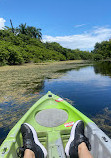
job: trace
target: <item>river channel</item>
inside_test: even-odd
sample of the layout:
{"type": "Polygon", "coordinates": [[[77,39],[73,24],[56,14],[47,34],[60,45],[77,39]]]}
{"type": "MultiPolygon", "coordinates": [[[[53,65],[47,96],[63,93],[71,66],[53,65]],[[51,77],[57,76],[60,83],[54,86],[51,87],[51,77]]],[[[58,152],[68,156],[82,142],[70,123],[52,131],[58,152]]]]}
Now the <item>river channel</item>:
{"type": "MultiPolygon", "coordinates": [[[[93,119],[102,130],[111,137],[111,62],[100,62],[87,66],[80,67],[76,69],[62,70],[58,70],[65,73],[66,74],[57,79],[45,79],[42,83],[42,85],[39,92],[40,96],[44,95],[48,91],[50,91],[59,96],[65,99],[69,102],[79,110],[90,118],[93,119]]],[[[10,129],[0,128],[0,133],[3,139],[7,134],[9,130],[10,129]]],[[[28,101],[27,105],[33,105],[33,103],[39,98],[35,98],[29,103],[28,101]]],[[[10,102],[10,106],[9,103],[7,105],[9,106],[11,111],[10,102]]]]}
{"type": "Polygon", "coordinates": [[[73,106],[74,106],[83,113],[87,115],[88,117],[96,115],[98,113],[107,107],[110,108],[111,106],[111,77],[107,74],[102,74],[101,72],[97,71],[97,65],[95,66],[90,66],[82,67],[76,70],[67,70],[69,71],[63,70],[67,72],[66,73],[64,76],[58,79],[51,79],[45,80],[43,90],[42,88],[41,93],[45,94],[48,90],[64,98],[67,98],[72,101],[73,106]]]}

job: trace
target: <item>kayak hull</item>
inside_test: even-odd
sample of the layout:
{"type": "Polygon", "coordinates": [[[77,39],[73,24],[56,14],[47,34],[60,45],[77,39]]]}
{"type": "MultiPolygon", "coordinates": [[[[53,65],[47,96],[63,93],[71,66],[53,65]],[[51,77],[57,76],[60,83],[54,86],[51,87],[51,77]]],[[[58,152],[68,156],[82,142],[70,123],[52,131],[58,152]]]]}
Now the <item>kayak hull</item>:
{"type": "Polygon", "coordinates": [[[44,146],[47,149],[48,153],[48,158],[54,158],[52,157],[61,158],[59,157],[66,158],[64,150],[67,142],[69,138],[72,125],[78,120],[83,120],[85,125],[85,134],[89,139],[91,143],[92,148],[91,152],[94,157],[95,158],[111,158],[111,141],[109,137],[103,132],[101,131],[95,123],[79,111],[70,104],[58,96],[50,92],[49,92],[45,95],[35,103],[19,121],[12,129],[5,140],[2,144],[0,148],[0,157],[7,158],[17,158],[16,149],[19,147],[23,145],[22,136],[20,132],[20,128],[22,123],[27,123],[33,126],[35,129],[37,133],[39,140],[44,146]]]}

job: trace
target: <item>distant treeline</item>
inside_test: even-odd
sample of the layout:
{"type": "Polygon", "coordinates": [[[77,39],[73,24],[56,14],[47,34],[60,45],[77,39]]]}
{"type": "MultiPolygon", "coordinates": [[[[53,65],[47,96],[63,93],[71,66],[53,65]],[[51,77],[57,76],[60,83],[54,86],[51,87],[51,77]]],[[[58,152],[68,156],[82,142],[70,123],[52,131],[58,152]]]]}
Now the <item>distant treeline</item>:
{"type": "Polygon", "coordinates": [[[14,28],[13,26],[11,20],[11,27],[5,27],[5,29],[4,30],[0,30],[0,65],[7,65],[5,64],[12,65],[16,65],[26,63],[35,62],[39,62],[51,60],[63,61],[66,60],[76,60],[80,59],[87,60],[99,60],[109,58],[111,57],[111,41],[107,42],[106,41],[102,43],[98,43],[95,45],[95,49],[91,52],[85,51],[80,51],[79,49],[73,50],[62,47],[60,44],[55,42],[49,43],[48,42],[44,43],[42,41],[42,36],[41,29],[36,28],[31,26],[26,26],[26,24],[22,24],[18,26],[20,27],[14,28]]]}

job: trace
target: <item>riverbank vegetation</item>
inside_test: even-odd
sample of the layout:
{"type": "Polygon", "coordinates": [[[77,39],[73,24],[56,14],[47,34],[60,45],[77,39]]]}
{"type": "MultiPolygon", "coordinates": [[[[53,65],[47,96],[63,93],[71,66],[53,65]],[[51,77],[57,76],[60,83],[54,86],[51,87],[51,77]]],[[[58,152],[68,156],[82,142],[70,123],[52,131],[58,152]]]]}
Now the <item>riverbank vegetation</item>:
{"type": "Polygon", "coordinates": [[[92,119],[106,134],[111,138],[111,109],[110,109],[107,107],[102,110],[104,111],[101,111],[101,113],[96,114],[94,118],[93,116],[92,119]]]}
{"type": "Polygon", "coordinates": [[[45,79],[52,79],[57,78],[63,75],[64,75],[65,72],[63,71],[62,73],[58,71],[60,70],[67,70],[76,68],[76,69],[82,66],[88,65],[89,63],[85,61],[79,60],[73,60],[69,61],[54,62],[36,63],[31,63],[18,66],[19,65],[13,66],[8,66],[0,67],[0,93],[1,91],[0,99],[0,103],[7,102],[11,102],[9,101],[15,100],[21,104],[21,102],[28,102],[33,97],[31,96],[36,97],[39,92],[43,88],[45,79]],[[35,94],[36,92],[36,96],[35,94]],[[35,95],[32,95],[33,94],[35,95]]]}
{"type": "Polygon", "coordinates": [[[101,58],[107,60],[105,59],[110,60],[111,58],[111,39],[108,41],[104,41],[100,43],[96,43],[93,51],[91,52],[94,54],[101,57],[101,58]]]}
{"type": "Polygon", "coordinates": [[[0,30],[0,65],[20,65],[24,63],[36,62],[35,63],[46,61],[56,61],[75,60],[81,60],[79,59],[86,60],[101,60],[103,55],[98,51],[96,47],[95,46],[95,50],[92,53],[87,51],[82,51],[78,49],[73,50],[62,47],[60,44],[55,42],[49,43],[48,42],[44,43],[42,40],[42,35],[41,30],[42,29],[31,26],[27,26],[26,24],[21,24],[16,28],[13,27],[12,22],[13,21],[10,21],[11,25],[11,27],[5,27],[5,29],[4,30],[0,30]]]}

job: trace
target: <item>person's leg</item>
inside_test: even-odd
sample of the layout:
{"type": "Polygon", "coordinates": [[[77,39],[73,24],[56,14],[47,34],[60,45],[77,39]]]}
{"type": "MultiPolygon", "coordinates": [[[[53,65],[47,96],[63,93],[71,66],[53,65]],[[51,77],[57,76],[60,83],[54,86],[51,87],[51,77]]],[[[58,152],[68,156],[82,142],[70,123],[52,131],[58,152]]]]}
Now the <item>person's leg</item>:
{"type": "Polygon", "coordinates": [[[26,149],[24,153],[24,158],[35,158],[35,156],[34,152],[29,149],[26,149]]]}
{"type": "Polygon", "coordinates": [[[78,120],[72,127],[70,137],[66,146],[65,151],[66,155],[69,156],[71,157],[69,158],[92,158],[91,156],[88,150],[91,150],[91,146],[88,139],[84,134],[84,122],[80,120],[78,120]],[[84,155],[84,157],[80,157],[82,156],[84,155]],[[88,157],[89,155],[90,155],[90,157],[88,157]]]}
{"type": "Polygon", "coordinates": [[[83,141],[78,147],[78,152],[79,158],[93,158],[90,153],[85,143],[83,141]]]}
{"type": "Polygon", "coordinates": [[[26,123],[25,123],[21,125],[21,130],[23,141],[23,147],[19,147],[17,151],[17,155],[20,157],[29,158],[46,158],[47,154],[47,152],[44,146],[39,142],[36,131],[35,130],[30,124],[26,123]]]}

